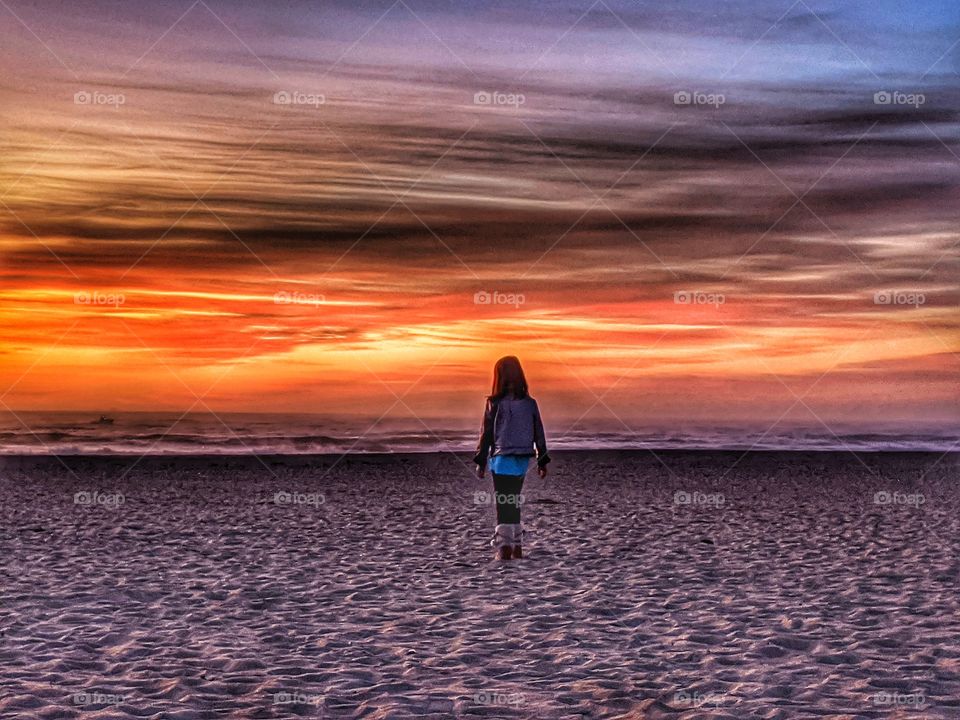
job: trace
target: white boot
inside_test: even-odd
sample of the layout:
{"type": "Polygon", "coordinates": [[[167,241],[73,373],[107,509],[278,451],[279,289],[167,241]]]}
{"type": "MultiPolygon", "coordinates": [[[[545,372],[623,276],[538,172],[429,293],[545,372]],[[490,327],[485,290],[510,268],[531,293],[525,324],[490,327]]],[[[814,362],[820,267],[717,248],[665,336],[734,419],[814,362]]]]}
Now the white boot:
{"type": "Polygon", "coordinates": [[[491,544],[496,550],[496,559],[506,560],[511,558],[511,551],[513,544],[513,525],[507,524],[497,524],[491,544]]]}

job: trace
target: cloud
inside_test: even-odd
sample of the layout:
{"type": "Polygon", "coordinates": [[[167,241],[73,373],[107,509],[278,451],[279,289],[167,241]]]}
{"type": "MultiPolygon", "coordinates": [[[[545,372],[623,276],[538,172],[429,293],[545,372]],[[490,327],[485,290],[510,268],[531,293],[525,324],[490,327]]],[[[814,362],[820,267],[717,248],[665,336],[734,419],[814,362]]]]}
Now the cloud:
{"type": "MultiPolygon", "coordinates": [[[[17,70],[0,87],[5,129],[0,166],[0,276],[15,310],[4,316],[3,339],[22,348],[41,347],[78,318],[80,326],[63,341],[84,364],[105,347],[139,357],[142,340],[178,367],[250,357],[264,361],[296,355],[297,366],[346,373],[347,359],[331,370],[325,353],[382,349],[411,373],[423,362],[409,347],[450,347],[457,368],[476,368],[478,349],[528,343],[531,328],[561,342],[561,355],[589,352],[597,378],[613,381],[625,355],[653,352],[646,373],[670,366],[712,383],[746,374],[752,355],[791,363],[791,373],[824,371],[824,352],[863,329],[922,339],[933,326],[948,345],[956,341],[956,321],[945,313],[955,302],[958,93],[939,71],[921,77],[937,57],[922,58],[920,38],[947,36],[948,18],[890,40],[891,62],[867,69],[859,59],[895,18],[862,18],[846,7],[789,14],[763,42],[753,42],[777,20],[761,2],[727,8],[690,1],[665,9],[610,1],[562,36],[584,10],[570,3],[518,7],[489,3],[453,12],[448,4],[411,4],[432,31],[405,12],[392,13],[354,48],[352,44],[385,8],[331,6],[338,26],[306,6],[285,11],[238,3],[225,19],[248,48],[206,14],[191,15],[137,64],[153,33],[112,23],[101,4],[90,2],[86,21],[62,29],[64,63],[86,69],[79,80],[22,39],[0,54],[17,70]],[[74,307],[68,294],[90,288],[121,289],[130,297],[122,315],[74,307]],[[294,285],[345,304],[279,307],[271,296],[294,285]],[[85,87],[126,94],[123,107],[78,107],[72,93],[85,87]],[[897,289],[926,296],[920,308],[877,307],[874,292],[897,289]],[[523,307],[476,307],[477,291],[523,293],[523,307]],[[282,106],[272,102],[276,90],[324,93],[324,104],[282,106]],[[723,307],[678,307],[678,290],[725,295],[723,307]],[[923,105],[877,105],[874,92],[924,92],[923,105]],[[724,95],[718,105],[676,104],[677,91],[724,95]],[[475,104],[476,92],[521,93],[516,105],[475,104]],[[672,61],[668,70],[650,57],[641,40],[672,61]],[[824,22],[848,39],[853,55],[824,30],[824,22]],[[117,31],[116,41],[100,54],[104,28],[117,31]]],[[[918,352],[845,367],[868,385],[884,377],[907,385],[915,362],[917,384],[951,359],[918,340],[918,352]]],[[[161,27],[173,5],[152,7],[144,25],[161,27]]],[[[42,33],[70,19],[30,15],[42,33]]]]}

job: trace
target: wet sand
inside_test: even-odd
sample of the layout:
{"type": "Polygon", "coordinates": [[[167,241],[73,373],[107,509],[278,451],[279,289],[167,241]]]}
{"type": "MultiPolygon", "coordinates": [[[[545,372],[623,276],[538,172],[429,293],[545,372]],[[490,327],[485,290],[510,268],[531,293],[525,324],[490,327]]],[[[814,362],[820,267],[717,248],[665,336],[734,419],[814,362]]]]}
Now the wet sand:
{"type": "Polygon", "coordinates": [[[129,459],[55,458],[3,458],[0,464],[0,718],[563,718],[960,718],[960,456],[939,454],[753,453],[681,452],[557,453],[548,479],[530,476],[524,489],[525,559],[502,564],[492,560],[491,482],[471,478],[466,456],[426,455],[351,457],[146,458],[131,468],[129,459]]]}

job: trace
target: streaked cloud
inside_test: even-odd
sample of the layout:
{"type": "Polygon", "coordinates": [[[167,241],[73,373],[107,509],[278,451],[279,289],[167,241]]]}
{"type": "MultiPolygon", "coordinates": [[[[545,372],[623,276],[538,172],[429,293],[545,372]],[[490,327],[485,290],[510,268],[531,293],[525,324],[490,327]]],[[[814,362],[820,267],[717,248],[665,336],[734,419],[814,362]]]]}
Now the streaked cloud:
{"type": "Polygon", "coordinates": [[[24,408],[98,407],[97,397],[113,397],[118,407],[183,408],[222,371],[229,371],[208,401],[224,409],[327,410],[375,412],[390,395],[378,380],[409,386],[430,367],[433,380],[410,401],[427,413],[457,412],[484,388],[491,360],[510,351],[531,363],[550,411],[576,418],[604,389],[616,387],[609,408],[622,415],[776,416],[794,400],[787,388],[815,386],[812,401],[824,415],[854,421],[893,384],[898,390],[884,411],[897,418],[956,418],[958,236],[955,217],[960,171],[957,11],[948,3],[874,4],[870,9],[815,2],[772,11],[767,3],[678,3],[666,9],[609,0],[586,9],[564,1],[518,7],[489,2],[458,9],[446,3],[286,5],[155,4],[137,11],[92,0],[59,13],[41,2],[0,13],[5,73],[0,85],[0,244],[3,272],[0,313],[4,376],[17,380],[4,402],[24,408]],[[513,297],[511,302],[478,302],[478,292],[513,297]]]}

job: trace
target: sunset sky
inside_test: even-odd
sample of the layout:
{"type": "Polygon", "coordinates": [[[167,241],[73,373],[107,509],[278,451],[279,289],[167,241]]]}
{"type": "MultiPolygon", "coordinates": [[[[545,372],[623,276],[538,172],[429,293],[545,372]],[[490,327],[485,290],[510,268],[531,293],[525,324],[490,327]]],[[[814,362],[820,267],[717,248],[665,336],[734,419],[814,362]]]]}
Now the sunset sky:
{"type": "Polygon", "coordinates": [[[206,410],[476,416],[498,356],[520,355],[546,416],[570,421],[669,424],[684,420],[750,422],[957,423],[960,369],[958,308],[960,160],[960,11],[954,0],[640,3],[616,0],[523,3],[387,2],[36,2],[1,0],[0,16],[0,410],[206,410]]]}

